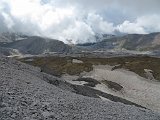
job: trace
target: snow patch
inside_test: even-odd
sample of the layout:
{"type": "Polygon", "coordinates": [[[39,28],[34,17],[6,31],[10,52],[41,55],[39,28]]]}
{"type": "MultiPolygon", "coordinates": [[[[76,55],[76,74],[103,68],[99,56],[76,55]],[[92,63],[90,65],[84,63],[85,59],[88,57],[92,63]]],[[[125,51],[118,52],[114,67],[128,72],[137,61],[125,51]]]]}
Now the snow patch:
{"type": "Polygon", "coordinates": [[[73,63],[83,63],[83,61],[77,59],[73,59],[72,62],[73,63]]]}
{"type": "Polygon", "coordinates": [[[160,111],[160,83],[155,81],[151,81],[148,79],[143,78],[136,74],[132,72],[122,69],[117,69],[113,71],[111,70],[112,66],[105,66],[99,65],[97,66],[92,66],[94,67],[93,71],[89,72],[90,73],[83,74],[85,78],[85,76],[90,77],[99,81],[106,80],[110,81],[115,82],[123,86],[123,91],[121,92],[115,92],[108,88],[106,85],[102,84],[98,84],[94,89],[96,89],[106,93],[112,94],[112,95],[121,97],[130,101],[134,102],[138,104],[154,110],[160,111]]]}

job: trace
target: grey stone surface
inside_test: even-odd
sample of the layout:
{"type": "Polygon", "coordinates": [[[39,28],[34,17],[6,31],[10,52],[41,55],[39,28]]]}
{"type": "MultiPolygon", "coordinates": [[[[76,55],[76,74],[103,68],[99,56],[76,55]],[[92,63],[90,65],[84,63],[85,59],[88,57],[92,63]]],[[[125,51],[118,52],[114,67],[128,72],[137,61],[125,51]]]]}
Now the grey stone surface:
{"type": "MultiPolygon", "coordinates": [[[[55,86],[57,83],[55,81],[59,81],[64,82],[57,78],[40,72],[40,69],[27,65],[11,59],[0,56],[0,120],[160,120],[160,115],[152,111],[141,108],[138,108],[134,106],[126,105],[120,103],[116,103],[108,101],[103,101],[99,99],[87,97],[75,94],[64,89],[63,90],[55,86]],[[55,82],[55,85],[48,83],[51,79],[53,83],[55,82]]],[[[61,87],[65,87],[62,83],[61,87]]]]}

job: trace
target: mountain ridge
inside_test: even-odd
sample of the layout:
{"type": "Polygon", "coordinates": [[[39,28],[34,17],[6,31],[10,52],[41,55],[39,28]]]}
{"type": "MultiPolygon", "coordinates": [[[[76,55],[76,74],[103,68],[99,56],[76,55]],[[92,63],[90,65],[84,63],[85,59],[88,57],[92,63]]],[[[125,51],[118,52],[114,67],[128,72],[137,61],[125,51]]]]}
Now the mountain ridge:
{"type": "MultiPolygon", "coordinates": [[[[8,51],[9,51],[13,49],[17,50],[19,53],[23,54],[27,54],[36,55],[50,53],[59,53],[64,54],[71,53],[75,53],[79,52],[80,53],[90,51],[104,51],[104,52],[108,50],[117,50],[122,51],[120,50],[135,51],[140,51],[138,52],[145,51],[152,51],[150,52],[156,51],[160,51],[160,34],[158,31],[157,33],[143,34],[130,34],[119,36],[110,35],[109,38],[105,38],[105,37],[101,40],[97,42],[91,43],[77,44],[73,45],[65,44],[64,42],[57,40],[48,38],[44,38],[39,36],[29,36],[21,34],[16,34],[14,35],[13,33],[8,34],[8,37],[6,33],[5,35],[6,37],[5,38],[1,36],[0,37],[0,48],[4,50],[0,50],[2,52],[8,51]],[[6,39],[7,37],[7,41],[5,41],[6,39]]],[[[10,52],[6,53],[8,54],[10,52]]]]}
{"type": "MultiPolygon", "coordinates": [[[[159,50],[160,42],[160,34],[158,31],[157,33],[143,34],[129,34],[122,36],[114,37],[110,39],[105,39],[100,42],[95,43],[90,45],[91,49],[94,50],[100,50],[104,49],[102,50],[111,49],[118,49],[123,50],[121,49],[132,50],[140,51],[155,50],[159,50]]],[[[79,45],[85,47],[85,45],[79,45]]]]}

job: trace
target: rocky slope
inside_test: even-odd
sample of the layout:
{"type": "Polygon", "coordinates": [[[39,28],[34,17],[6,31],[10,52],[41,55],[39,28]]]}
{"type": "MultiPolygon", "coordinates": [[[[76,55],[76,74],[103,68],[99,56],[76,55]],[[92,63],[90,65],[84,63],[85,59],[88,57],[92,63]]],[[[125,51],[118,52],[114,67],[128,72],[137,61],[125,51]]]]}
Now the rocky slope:
{"type": "Polygon", "coordinates": [[[152,111],[137,107],[109,101],[103,101],[99,99],[81,96],[68,91],[70,89],[65,82],[55,77],[51,76],[41,72],[39,68],[36,68],[16,61],[12,59],[6,58],[1,56],[0,59],[0,115],[0,119],[3,120],[45,120],[73,120],[115,120],[159,120],[160,116],[159,114],[152,111]]]}

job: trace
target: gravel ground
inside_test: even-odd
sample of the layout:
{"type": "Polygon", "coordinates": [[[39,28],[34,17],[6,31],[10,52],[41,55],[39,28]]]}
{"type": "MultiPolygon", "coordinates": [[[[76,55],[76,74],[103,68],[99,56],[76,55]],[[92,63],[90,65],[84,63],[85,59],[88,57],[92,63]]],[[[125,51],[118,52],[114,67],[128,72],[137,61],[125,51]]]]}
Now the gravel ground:
{"type": "Polygon", "coordinates": [[[0,120],[160,120],[160,114],[142,108],[134,107],[136,106],[126,105],[121,103],[117,103],[109,101],[103,101],[99,99],[87,97],[75,94],[64,89],[70,89],[64,84],[65,82],[58,79],[58,78],[42,73],[39,68],[36,68],[16,61],[8,58],[1,57],[0,58],[0,116],[0,120]],[[62,84],[58,86],[62,87],[60,88],[56,87],[57,84],[62,84]],[[48,81],[53,83],[49,85],[48,81]]]}

